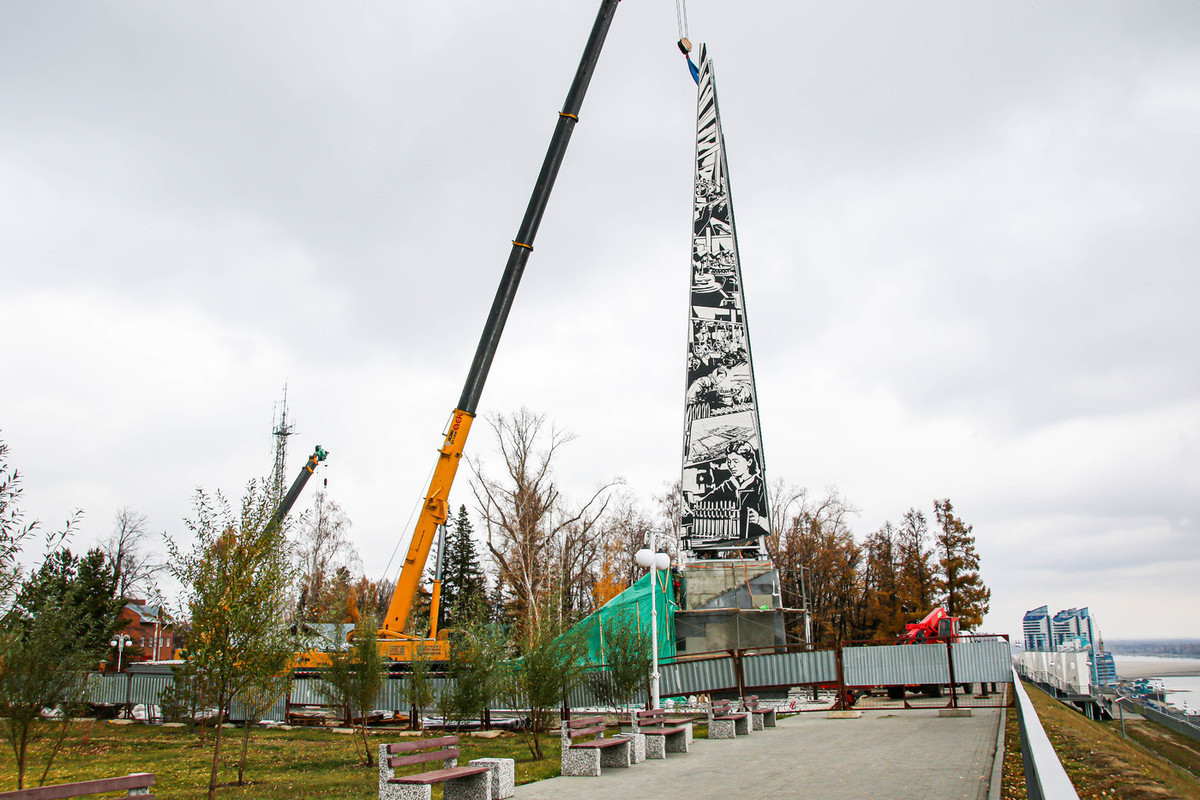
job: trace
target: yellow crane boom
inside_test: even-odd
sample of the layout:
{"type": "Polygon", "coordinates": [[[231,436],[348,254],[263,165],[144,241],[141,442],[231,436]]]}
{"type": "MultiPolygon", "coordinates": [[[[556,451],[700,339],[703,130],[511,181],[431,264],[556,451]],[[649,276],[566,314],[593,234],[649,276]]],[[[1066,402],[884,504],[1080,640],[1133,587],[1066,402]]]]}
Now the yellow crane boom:
{"type": "Polygon", "coordinates": [[[447,521],[449,495],[481,393],[518,286],[573,130],[579,119],[579,112],[619,0],[603,0],[563,107],[517,235],[513,241],[508,260],[477,348],[459,403],[454,411],[414,533],[404,564],[379,634],[380,653],[396,661],[410,661],[416,653],[428,660],[447,660],[448,644],[444,637],[438,639],[437,613],[440,600],[440,580],[434,585],[429,638],[419,638],[405,633],[422,574],[439,526],[447,521]]]}

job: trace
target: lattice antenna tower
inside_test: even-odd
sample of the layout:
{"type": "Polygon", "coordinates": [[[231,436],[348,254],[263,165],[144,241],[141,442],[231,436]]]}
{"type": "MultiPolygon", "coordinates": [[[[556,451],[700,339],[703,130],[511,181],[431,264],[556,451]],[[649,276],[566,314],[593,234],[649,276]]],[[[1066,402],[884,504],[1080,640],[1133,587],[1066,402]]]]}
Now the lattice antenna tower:
{"type": "Polygon", "coordinates": [[[281,501],[285,491],[287,438],[295,433],[294,424],[288,421],[287,396],[287,387],[285,383],[282,401],[274,405],[273,414],[272,436],[274,441],[274,464],[270,483],[270,487],[273,504],[277,506],[281,501]]]}

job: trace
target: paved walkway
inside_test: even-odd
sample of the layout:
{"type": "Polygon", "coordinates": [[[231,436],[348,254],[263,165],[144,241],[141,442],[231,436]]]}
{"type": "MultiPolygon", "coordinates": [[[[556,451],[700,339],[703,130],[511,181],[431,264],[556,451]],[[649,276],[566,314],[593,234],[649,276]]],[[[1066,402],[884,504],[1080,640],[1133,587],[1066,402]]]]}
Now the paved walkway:
{"type": "Polygon", "coordinates": [[[1001,717],[1000,709],[974,709],[972,717],[939,717],[936,711],[866,712],[858,719],[828,719],[822,714],[802,714],[779,720],[778,727],[733,740],[695,740],[690,754],[671,754],[667,760],[650,760],[629,769],[606,769],[600,778],[559,777],[517,787],[516,800],[594,800],[601,797],[616,800],[727,800],[731,798],[830,800],[983,800],[987,799],[1001,717]]]}

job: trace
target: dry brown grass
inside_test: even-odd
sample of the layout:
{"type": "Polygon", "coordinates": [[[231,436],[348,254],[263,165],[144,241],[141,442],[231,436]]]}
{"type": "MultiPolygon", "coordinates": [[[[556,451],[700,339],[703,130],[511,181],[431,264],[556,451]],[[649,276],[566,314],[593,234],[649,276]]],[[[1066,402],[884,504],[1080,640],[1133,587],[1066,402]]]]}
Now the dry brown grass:
{"type": "MultiPolygon", "coordinates": [[[[1200,744],[1151,722],[1126,722],[1126,732],[1132,741],[1122,739],[1120,722],[1095,722],[1027,684],[1026,689],[1044,727],[1080,798],[1119,798],[1123,800],[1200,799],[1200,780],[1164,761],[1163,756],[1200,775],[1200,744]]],[[[1010,707],[1006,732],[1003,800],[1025,800],[1024,779],[1015,709],[1010,707]]]]}

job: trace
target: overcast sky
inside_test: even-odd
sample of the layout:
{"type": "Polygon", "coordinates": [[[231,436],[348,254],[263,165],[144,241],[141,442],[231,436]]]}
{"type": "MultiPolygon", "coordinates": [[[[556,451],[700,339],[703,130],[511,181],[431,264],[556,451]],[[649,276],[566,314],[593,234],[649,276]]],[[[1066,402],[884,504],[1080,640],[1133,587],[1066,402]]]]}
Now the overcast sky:
{"type": "MultiPolygon", "coordinates": [[[[1106,638],[1200,636],[1200,322],[1200,247],[1200,6],[1193,2],[690,2],[690,36],[713,54],[736,212],[769,478],[820,491],[834,485],[856,506],[859,535],[946,496],[974,529],[993,605],[983,629],[1018,636],[1025,609],[1090,606],[1106,638]]],[[[25,477],[25,511],[53,527],[81,507],[80,548],[106,537],[121,506],[148,514],[152,528],[181,535],[195,486],[238,496],[245,480],[270,471],[272,410],[286,382],[294,422],[289,480],[316,443],[329,449],[328,491],[353,520],[352,537],[373,577],[406,537],[560,108],[596,12],[596,0],[481,2],[11,2],[0,3],[0,387],[0,433],[25,477]]],[[[626,0],[620,5],[480,404],[481,414],[531,407],[579,436],[563,453],[561,478],[576,498],[616,475],[646,501],[680,475],[696,90],[676,49],[676,13],[671,0],[626,0]]],[[[487,459],[493,442],[479,425],[467,455],[487,459]]],[[[471,502],[463,472],[451,504],[471,502]]]]}

